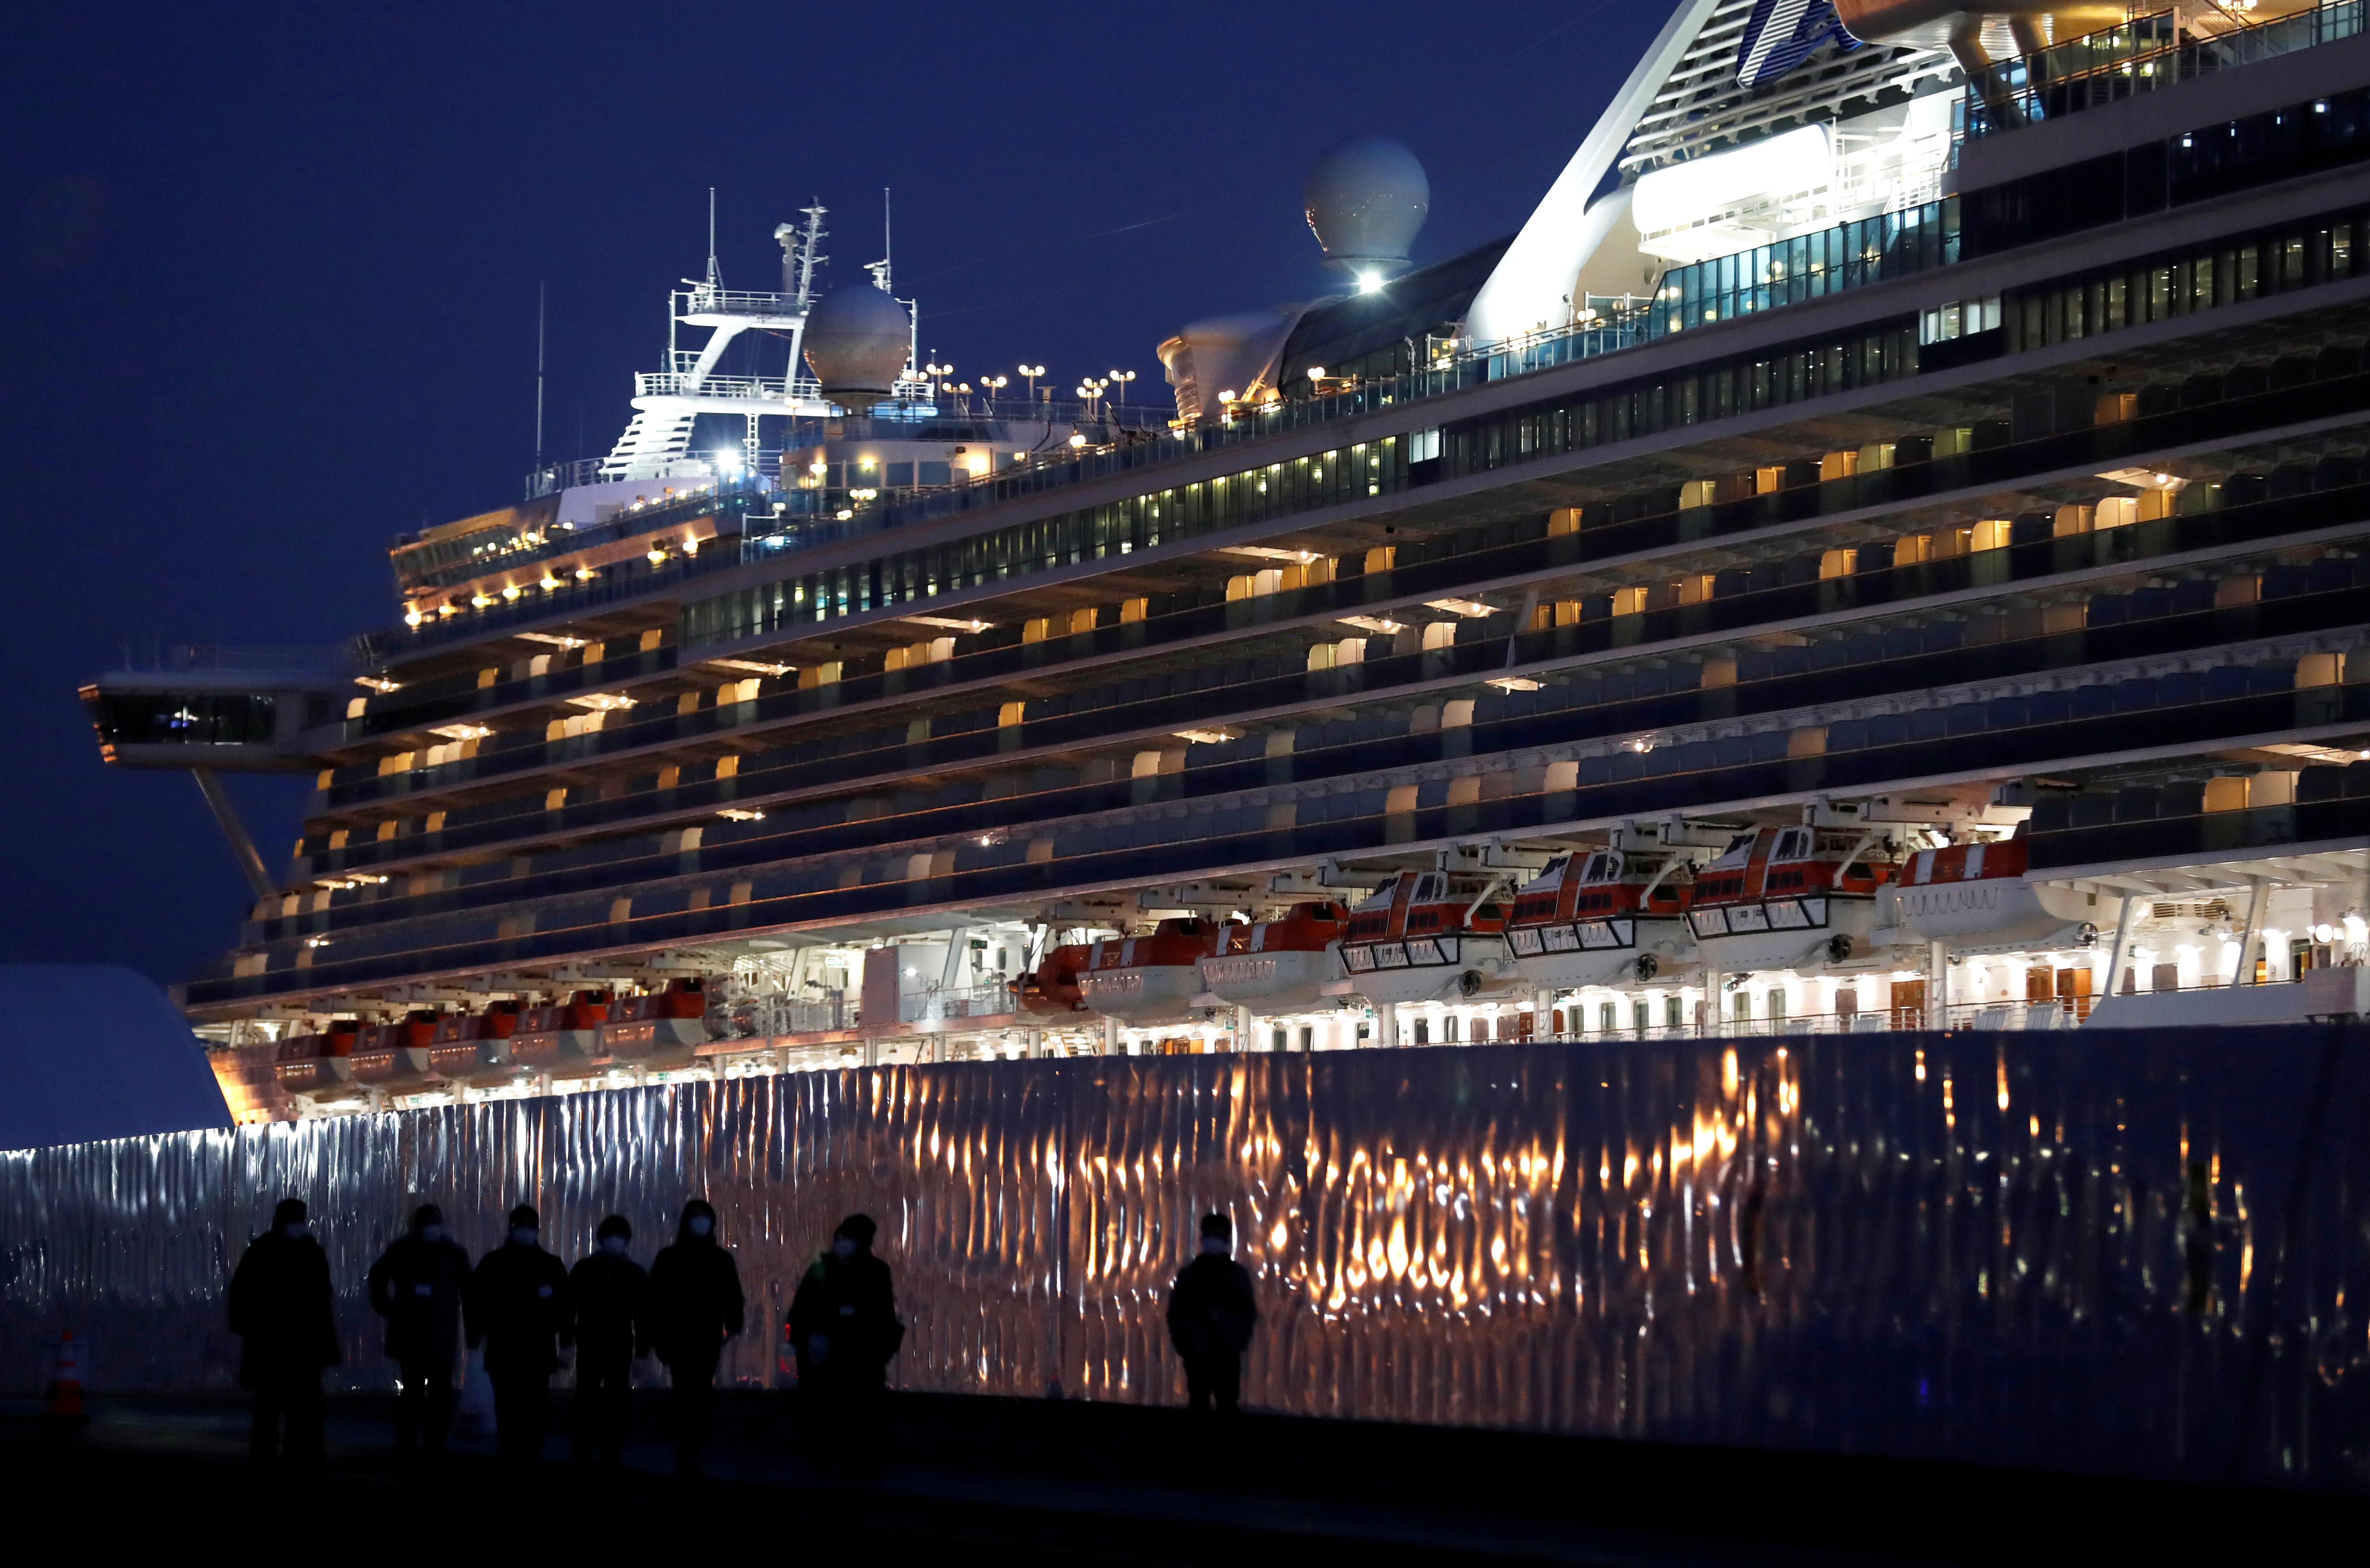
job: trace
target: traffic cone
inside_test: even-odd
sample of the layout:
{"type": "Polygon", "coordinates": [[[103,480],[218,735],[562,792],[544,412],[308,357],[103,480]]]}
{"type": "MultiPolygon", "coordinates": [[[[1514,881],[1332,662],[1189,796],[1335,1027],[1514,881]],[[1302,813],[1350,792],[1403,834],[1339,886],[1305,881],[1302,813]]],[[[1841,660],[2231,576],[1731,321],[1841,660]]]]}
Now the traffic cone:
{"type": "Polygon", "coordinates": [[[79,1425],[87,1420],[79,1374],[78,1356],[74,1344],[72,1333],[69,1329],[62,1334],[55,1356],[52,1379],[46,1391],[46,1417],[51,1424],[60,1425],[79,1425]]]}

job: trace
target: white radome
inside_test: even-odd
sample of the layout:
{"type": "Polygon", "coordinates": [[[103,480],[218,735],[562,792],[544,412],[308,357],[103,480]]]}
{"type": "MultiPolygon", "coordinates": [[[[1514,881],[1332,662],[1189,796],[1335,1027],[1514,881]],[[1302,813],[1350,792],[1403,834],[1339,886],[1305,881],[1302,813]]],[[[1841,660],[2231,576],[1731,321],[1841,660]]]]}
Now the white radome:
{"type": "Polygon", "coordinates": [[[1389,138],[1374,134],[1340,143],[1319,159],[1304,187],[1305,215],[1331,265],[1354,276],[1387,279],[1408,270],[1410,244],[1429,215],[1429,183],[1421,164],[1407,147],[1389,138]]]}
{"type": "Polygon", "coordinates": [[[903,307],[889,294],[867,282],[842,286],[820,301],[810,314],[803,333],[803,353],[826,398],[859,413],[890,395],[911,353],[911,323],[903,307]]]}

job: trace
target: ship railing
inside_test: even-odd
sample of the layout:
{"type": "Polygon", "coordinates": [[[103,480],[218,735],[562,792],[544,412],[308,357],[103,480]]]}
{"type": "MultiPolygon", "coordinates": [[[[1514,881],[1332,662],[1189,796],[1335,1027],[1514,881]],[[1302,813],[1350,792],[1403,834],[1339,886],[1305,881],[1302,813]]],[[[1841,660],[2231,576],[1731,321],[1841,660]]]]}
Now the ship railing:
{"type": "Polygon", "coordinates": [[[968,1019],[1008,1016],[1017,1011],[1011,990],[1002,981],[988,985],[937,990],[900,997],[900,1021],[906,1024],[940,1023],[968,1019]]]}
{"type": "Polygon", "coordinates": [[[718,289],[702,285],[674,292],[675,314],[679,316],[696,315],[734,315],[762,316],[804,316],[796,295],[790,293],[718,289]]]}
{"type": "Polygon", "coordinates": [[[1970,81],[1963,92],[1964,137],[1974,140],[2092,109],[2219,72],[2261,62],[2363,33],[2366,0],[2326,0],[2311,9],[2212,33],[2181,29],[2176,11],[2160,11],[2056,44],[2035,53],[1997,62],[1970,81]]]}
{"type": "Polygon", "coordinates": [[[635,376],[636,396],[671,395],[762,398],[779,400],[820,400],[820,385],[811,377],[777,377],[717,375],[695,376],[686,372],[639,372],[635,376]]]}
{"type": "Polygon", "coordinates": [[[125,673],[164,673],[202,671],[335,677],[351,666],[349,650],[335,647],[237,647],[152,641],[146,647],[130,641],[122,645],[123,661],[119,670],[125,673]]]}

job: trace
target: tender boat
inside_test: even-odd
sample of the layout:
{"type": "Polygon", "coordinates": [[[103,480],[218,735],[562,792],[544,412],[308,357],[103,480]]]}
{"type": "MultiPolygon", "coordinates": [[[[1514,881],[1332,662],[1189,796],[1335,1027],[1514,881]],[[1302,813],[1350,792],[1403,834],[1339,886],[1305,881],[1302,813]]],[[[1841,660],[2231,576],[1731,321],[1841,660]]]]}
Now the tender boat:
{"type": "Polygon", "coordinates": [[[599,1026],[599,1062],[646,1067],[689,1059],[693,1049],[709,1039],[706,1026],[707,999],[700,979],[677,977],[660,990],[620,1000],[612,1007],[608,1021],[599,1026]]]}
{"type": "Polygon", "coordinates": [[[1099,939],[1093,944],[1082,980],[1082,994],[1088,1008],[1134,1029],[1184,1022],[1201,1016],[1205,1006],[1195,1000],[1202,990],[1200,964],[1225,936],[1229,928],[1197,917],[1162,919],[1150,935],[1099,939]]]}
{"type": "Polygon", "coordinates": [[[1295,903],[1281,919],[1227,927],[1215,951],[1199,962],[1206,1005],[1248,1007],[1260,1015],[1276,1015],[1328,1009],[1337,1004],[1323,990],[1337,976],[1331,946],[1342,934],[1351,916],[1346,909],[1337,902],[1295,903]]]}
{"type": "Polygon", "coordinates": [[[1432,871],[1406,871],[1352,908],[1342,937],[1333,944],[1336,986],[1380,1006],[1519,990],[1521,979],[1505,940],[1505,907],[1492,900],[1507,879],[1432,871]]]}
{"type": "Polygon", "coordinates": [[[1533,985],[1554,989],[1661,980],[1666,982],[1698,961],[1685,913],[1694,887],[1694,862],[1683,851],[1622,845],[1558,858],[1517,892],[1506,938],[1520,974],[1533,985]]]}
{"type": "Polygon", "coordinates": [[[1086,1004],[1083,979],[1093,952],[1090,944],[1076,944],[1056,946],[1047,953],[1035,970],[1010,983],[1018,1011],[1032,1017],[1082,1021],[1093,1015],[1086,1004]]]}
{"type": "Polygon", "coordinates": [[[2099,922],[2117,920],[2122,900],[2027,881],[2028,842],[2020,837],[1918,852],[1904,863],[1898,881],[1885,891],[1885,902],[1893,907],[1893,923],[1923,941],[1943,943],[1951,957],[2088,946],[2097,939],[2099,922]]]}
{"type": "Polygon", "coordinates": [[[1885,839],[1858,826],[1803,825],[1765,828],[1738,835],[1724,853],[1697,872],[1686,917],[1706,968],[1723,973],[1830,967],[1870,959],[1879,891],[1896,871],[1885,839]]]}

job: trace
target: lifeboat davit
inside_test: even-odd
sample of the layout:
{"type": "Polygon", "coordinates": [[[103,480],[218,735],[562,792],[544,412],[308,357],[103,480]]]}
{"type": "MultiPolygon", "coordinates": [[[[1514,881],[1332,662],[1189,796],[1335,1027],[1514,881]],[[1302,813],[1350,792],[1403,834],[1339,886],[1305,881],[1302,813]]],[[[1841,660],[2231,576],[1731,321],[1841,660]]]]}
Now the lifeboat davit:
{"type": "Polygon", "coordinates": [[[2088,946],[2097,939],[2098,921],[2120,917],[2121,899],[2102,897],[2094,904],[2084,892],[2028,882],[2028,841],[2019,838],[1918,852],[1903,864],[1899,879],[1885,891],[1896,925],[1923,941],[1943,943],[1953,956],[2088,946]]]}
{"type": "Polygon", "coordinates": [[[1519,990],[1521,981],[1506,943],[1504,906],[1490,901],[1503,879],[1453,878],[1446,872],[1405,872],[1352,908],[1342,937],[1333,944],[1336,984],[1378,1006],[1472,997],[1519,990]]]}
{"type": "Polygon", "coordinates": [[[1326,983],[1337,978],[1330,945],[1341,936],[1351,916],[1339,902],[1294,904],[1282,919],[1226,928],[1214,953],[1200,961],[1205,1004],[1248,1007],[1257,1014],[1277,1015],[1331,1008],[1336,1002],[1323,992],[1326,983]]]}
{"type": "Polygon", "coordinates": [[[1089,963],[1092,949],[1088,944],[1057,945],[1046,954],[1036,969],[1010,984],[1018,1011],[1034,1017],[1081,1020],[1093,1015],[1084,1001],[1083,978],[1089,963]]]}
{"type": "Polygon", "coordinates": [[[1185,1022],[1200,1016],[1203,1007],[1194,1000],[1202,990],[1200,963],[1225,936],[1225,928],[1214,921],[1190,917],[1161,920],[1149,936],[1099,939],[1093,944],[1082,982],[1084,1001],[1093,1012],[1117,1019],[1126,1026],[1138,1028],[1185,1022]]]}
{"type": "Polygon", "coordinates": [[[1517,892],[1506,936],[1518,970],[1534,986],[1557,989],[1670,979],[1697,962],[1696,945],[1685,918],[1695,878],[1691,860],[1675,852],[1612,848],[1559,858],[1517,892]]]}
{"type": "Polygon", "coordinates": [[[1858,827],[1791,826],[1762,829],[1739,835],[1721,855],[1697,871],[1686,917],[1706,968],[1724,973],[1830,967],[1871,958],[1878,891],[1896,871],[1881,839],[1858,827]]]}

